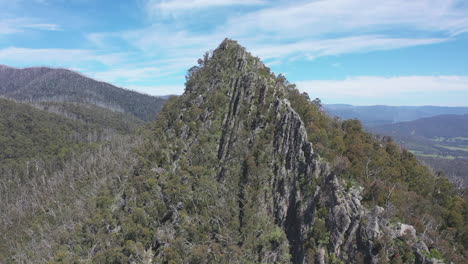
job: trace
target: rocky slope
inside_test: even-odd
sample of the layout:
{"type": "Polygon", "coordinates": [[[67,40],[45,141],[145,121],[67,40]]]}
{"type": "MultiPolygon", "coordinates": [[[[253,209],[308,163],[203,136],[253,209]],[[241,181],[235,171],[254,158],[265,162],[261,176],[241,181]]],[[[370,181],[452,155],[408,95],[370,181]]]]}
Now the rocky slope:
{"type": "Polygon", "coordinates": [[[430,210],[441,208],[441,204],[449,200],[447,207],[467,204],[462,198],[432,195],[433,186],[437,186],[438,193],[447,193],[444,179],[436,179],[409,154],[388,141],[378,141],[362,131],[354,122],[335,123],[281,76],[276,77],[269,69],[234,41],[225,39],[212,54],[208,53],[187,74],[186,91],[182,96],[170,99],[158,117],[141,135],[144,139],[137,149],[138,163],[116,188],[105,188],[97,195],[92,216],[77,223],[69,237],[52,246],[52,263],[92,262],[99,263],[399,263],[435,263],[444,258],[464,261],[458,250],[463,247],[453,240],[455,251],[444,250],[438,240],[441,236],[433,225],[444,219],[430,210]],[[326,135],[336,138],[327,153],[326,135]],[[414,182],[425,181],[431,189],[430,193],[414,182]],[[366,160],[357,154],[365,151],[375,153],[366,160]],[[403,223],[410,220],[417,224],[420,219],[426,221],[419,227],[403,223]],[[323,120],[327,120],[327,134],[320,133],[323,120]],[[406,218],[404,209],[416,214],[406,218]],[[360,151],[361,144],[370,148],[360,151]],[[377,167],[385,172],[377,174],[377,167]]]}

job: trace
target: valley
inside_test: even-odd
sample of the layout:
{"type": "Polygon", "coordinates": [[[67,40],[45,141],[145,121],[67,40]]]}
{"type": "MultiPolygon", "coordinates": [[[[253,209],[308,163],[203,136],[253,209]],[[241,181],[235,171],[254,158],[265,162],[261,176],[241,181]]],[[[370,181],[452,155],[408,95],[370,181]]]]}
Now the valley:
{"type": "Polygon", "coordinates": [[[412,152],[423,162],[432,168],[436,172],[441,172],[448,177],[458,185],[463,187],[468,184],[468,121],[467,108],[459,107],[433,107],[429,106],[419,107],[375,106],[364,107],[364,106],[355,107],[348,105],[326,105],[325,109],[329,114],[337,116],[341,118],[356,118],[362,121],[367,130],[373,133],[385,136],[390,136],[398,143],[412,152]]]}

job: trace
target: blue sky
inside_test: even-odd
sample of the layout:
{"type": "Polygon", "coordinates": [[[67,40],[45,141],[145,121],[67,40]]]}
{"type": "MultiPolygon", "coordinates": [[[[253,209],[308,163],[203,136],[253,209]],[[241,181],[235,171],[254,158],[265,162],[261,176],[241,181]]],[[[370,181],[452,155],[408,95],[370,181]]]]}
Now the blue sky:
{"type": "Polygon", "coordinates": [[[215,48],[226,37],[236,39],[252,53],[261,58],[276,73],[282,73],[301,90],[309,93],[310,97],[320,97],[324,103],[347,103],[359,105],[385,104],[392,105],[435,105],[468,106],[468,1],[460,0],[318,0],[312,1],[258,0],[127,0],[0,0],[0,63],[14,67],[45,66],[70,68],[93,78],[152,95],[182,94],[186,70],[195,64],[204,52],[215,48]]]}

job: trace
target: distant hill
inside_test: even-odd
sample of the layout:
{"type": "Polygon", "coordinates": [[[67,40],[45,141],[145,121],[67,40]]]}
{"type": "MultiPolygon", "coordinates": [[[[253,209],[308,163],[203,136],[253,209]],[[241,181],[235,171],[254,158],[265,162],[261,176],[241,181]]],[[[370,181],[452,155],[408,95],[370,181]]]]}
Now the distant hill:
{"type": "Polygon", "coordinates": [[[369,128],[372,132],[384,135],[390,136],[417,155],[426,163],[435,169],[442,171],[449,177],[463,179],[464,184],[468,184],[468,115],[440,115],[432,117],[419,119],[413,121],[389,124],[369,128]]]}
{"type": "Polygon", "coordinates": [[[440,115],[432,117],[417,119],[417,120],[392,124],[383,125],[372,128],[371,130],[383,132],[387,134],[392,134],[398,137],[423,137],[429,139],[443,137],[449,138],[462,137],[468,137],[468,115],[440,115]]]}
{"type": "Polygon", "coordinates": [[[367,127],[372,127],[387,124],[409,121],[439,115],[461,115],[468,114],[468,107],[450,107],[428,106],[388,106],[384,105],[366,106],[356,106],[345,104],[329,104],[324,106],[324,110],[332,116],[337,116],[343,119],[358,119],[367,127]]]}
{"type": "Polygon", "coordinates": [[[71,70],[63,69],[57,69],[45,67],[38,67],[19,69],[6,66],[0,66],[0,96],[11,98],[22,101],[61,101],[68,102],[89,103],[117,111],[129,113],[145,121],[153,120],[156,113],[160,111],[166,99],[143,94],[117,87],[107,83],[94,80],[71,70]]]}
{"type": "Polygon", "coordinates": [[[80,150],[90,143],[107,140],[116,134],[129,134],[135,131],[143,122],[136,118],[127,114],[114,112],[95,106],[86,106],[68,103],[59,103],[43,102],[34,107],[28,104],[0,98],[0,169],[5,165],[18,164],[23,164],[23,162],[34,158],[49,159],[63,158],[69,153],[80,150]]]}

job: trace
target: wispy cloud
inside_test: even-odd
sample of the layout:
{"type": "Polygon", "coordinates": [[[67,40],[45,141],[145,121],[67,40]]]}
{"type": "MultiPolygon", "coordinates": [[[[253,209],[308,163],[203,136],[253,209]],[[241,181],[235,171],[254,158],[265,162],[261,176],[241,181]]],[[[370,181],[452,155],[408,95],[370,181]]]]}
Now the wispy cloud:
{"type": "Polygon", "coordinates": [[[194,33],[188,30],[176,30],[163,24],[155,24],[148,27],[141,29],[125,32],[119,35],[131,45],[150,54],[162,54],[184,56],[190,55],[193,56],[195,52],[202,54],[203,50],[205,51],[208,46],[214,47],[213,44],[220,42],[226,35],[217,32],[213,33],[194,33]]]}
{"type": "Polygon", "coordinates": [[[130,86],[126,86],[126,88],[142,93],[150,94],[155,95],[175,95],[182,94],[184,90],[184,86],[182,85],[162,85],[156,86],[140,85],[142,86],[134,85],[128,85],[130,86]]]}
{"type": "Polygon", "coordinates": [[[381,98],[397,96],[402,97],[406,95],[417,93],[428,95],[432,93],[459,92],[468,92],[468,76],[408,76],[388,77],[360,76],[339,80],[312,80],[300,81],[296,83],[299,89],[309,93],[315,97],[324,97],[329,98],[335,96],[344,97],[348,96],[350,97],[381,98]]]}
{"type": "MultiPolygon", "coordinates": [[[[423,0],[419,1],[391,0],[377,3],[372,0],[353,1],[349,0],[330,0],[326,1],[280,1],[273,7],[269,5],[258,7],[242,15],[229,16],[227,20],[222,20],[210,29],[202,32],[193,29],[189,26],[197,17],[178,17],[175,24],[156,23],[146,28],[124,32],[121,36],[133,46],[151,54],[164,54],[183,57],[194,57],[213,47],[225,37],[237,39],[257,55],[265,59],[279,59],[298,54],[302,57],[313,59],[317,57],[350,53],[393,49],[438,43],[449,40],[455,35],[468,31],[468,23],[467,8],[460,8],[457,0],[423,0]]],[[[252,4],[258,1],[239,1],[229,0],[223,1],[201,0],[185,1],[173,0],[171,1],[150,1],[151,8],[192,8],[199,7],[210,8],[217,5],[239,3],[252,4]]],[[[216,9],[211,8],[206,12],[215,16],[216,9]]],[[[102,41],[103,36],[99,35],[96,41],[102,41]]]]}
{"type": "Polygon", "coordinates": [[[62,30],[60,26],[56,24],[46,23],[40,22],[36,19],[24,18],[11,18],[9,19],[4,19],[0,21],[0,35],[4,35],[9,34],[23,32],[29,30],[51,31],[55,31],[62,30]]]}
{"type": "MultiPolygon", "coordinates": [[[[299,40],[290,43],[261,41],[257,39],[233,37],[249,48],[255,55],[259,56],[263,59],[280,59],[294,55],[300,54],[303,58],[313,59],[323,56],[337,55],[349,53],[364,52],[368,52],[380,50],[387,50],[399,48],[440,43],[448,40],[448,38],[401,38],[382,35],[363,35],[359,36],[341,37],[334,38],[299,40]]],[[[179,31],[173,32],[160,26],[153,26],[148,28],[135,31],[127,32],[122,35],[130,44],[147,53],[155,55],[162,54],[170,56],[173,58],[191,58],[190,62],[192,63],[206,51],[213,48],[227,36],[222,33],[218,32],[207,34],[196,34],[186,31],[179,31]]]]}
{"type": "Polygon", "coordinates": [[[119,68],[113,69],[106,71],[92,73],[91,76],[97,79],[109,82],[119,82],[134,83],[142,81],[154,80],[171,74],[173,72],[165,68],[153,67],[135,67],[131,68],[128,67],[124,68],[119,68]]]}
{"type": "Polygon", "coordinates": [[[23,28],[28,29],[41,30],[56,31],[61,30],[61,27],[59,25],[53,24],[39,23],[35,23],[37,24],[26,24],[22,26],[23,28]]]}
{"type": "Polygon", "coordinates": [[[368,0],[328,0],[326,1],[303,1],[291,3],[286,1],[282,6],[268,7],[245,15],[232,18],[229,23],[230,28],[236,24],[236,30],[240,33],[248,33],[254,31],[267,32],[273,37],[315,36],[332,33],[368,32],[383,31],[398,27],[403,31],[408,30],[441,31],[457,34],[468,31],[468,19],[466,15],[467,7],[461,8],[461,0],[421,0],[417,1],[397,0],[380,1],[368,0]]]}
{"type": "Polygon", "coordinates": [[[90,62],[94,62],[109,65],[120,62],[122,61],[124,54],[102,54],[95,51],[83,49],[36,49],[26,48],[10,47],[8,48],[0,49],[0,61],[7,63],[10,62],[15,62],[15,64],[32,65],[52,65],[56,66],[69,65],[72,67],[81,63],[90,62]]]}
{"type": "Polygon", "coordinates": [[[378,35],[364,35],[362,36],[345,37],[341,38],[325,39],[310,40],[284,44],[269,44],[253,46],[253,51],[261,57],[266,59],[275,58],[283,58],[291,55],[295,55],[299,54],[303,57],[310,59],[314,59],[318,57],[344,54],[348,53],[367,52],[382,50],[387,50],[406,47],[438,43],[448,40],[443,38],[395,38],[378,35]]]}
{"type": "Polygon", "coordinates": [[[159,1],[150,0],[146,2],[145,11],[150,17],[156,15],[146,27],[118,32],[97,32],[88,34],[88,40],[100,49],[111,49],[113,44],[123,42],[137,52],[144,54],[146,62],[130,67],[124,67],[104,72],[98,72],[93,76],[108,81],[123,80],[127,83],[145,80],[151,82],[157,78],[170,76],[178,78],[206,51],[212,49],[226,37],[236,39],[253,53],[266,61],[268,65],[279,65],[283,62],[298,58],[311,60],[325,56],[336,56],[352,53],[362,53],[434,44],[449,41],[457,35],[468,31],[467,8],[460,8],[458,0],[423,0],[419,1],[391,0],[377,3],[372,0],[353,1],[349,0],[303,1],[292,1],[194,0],[181,0],[159,1]],[[170,13],[191,12],[203,9],[203,16],[179,16],[169,17],[159,16],[160,12],[170,13]],[[217,7],[239,5],[246,8],[242,14],[235,12],[227,12],[220,16],[217,7]],[[137,66],[144,70],[136,70],[137,66]],[[157,64],[157,70],[152,68],[157,64]]]}
{"type": "Polygon", "coordinates": [[[215,7],[228,6],[243,5],[247,6],[256,5],[262,5],[267,2],[264,0],[148,0],[146,7],[150,13],[159,13],[161,12],[166,13],[198,9],[205,9],[215,7]]]}

